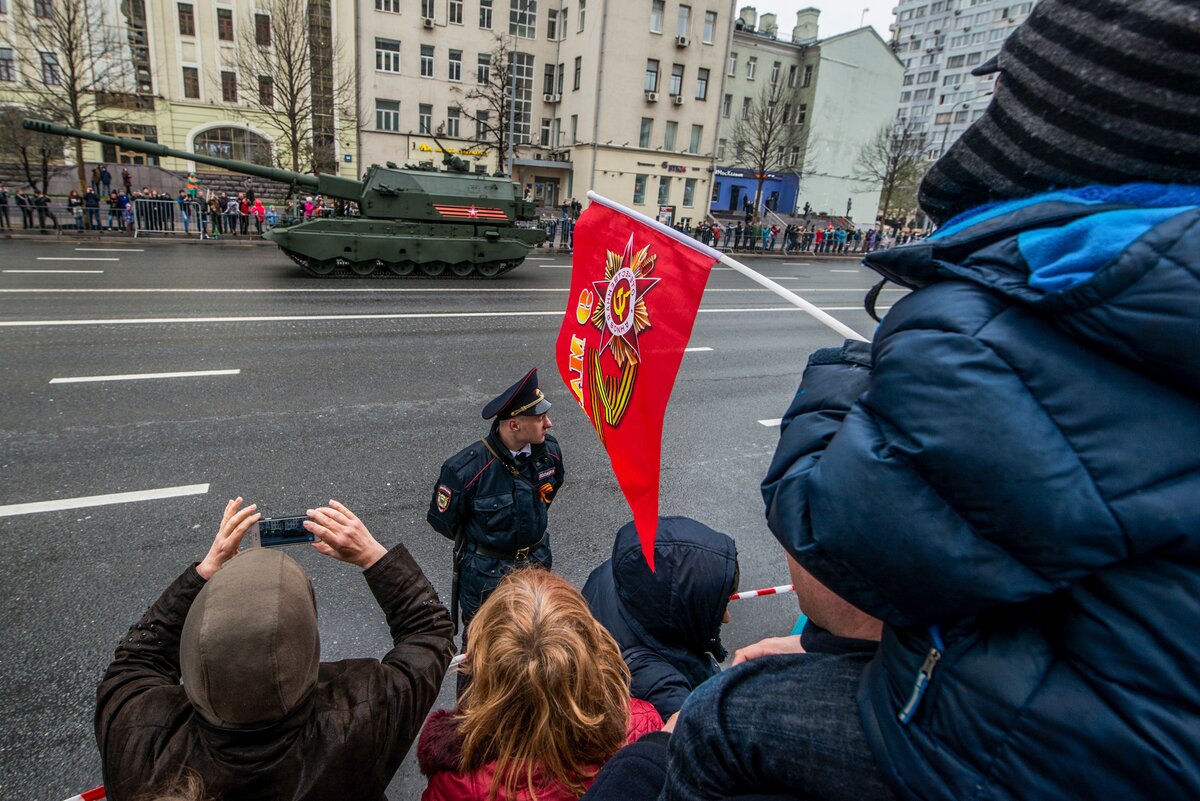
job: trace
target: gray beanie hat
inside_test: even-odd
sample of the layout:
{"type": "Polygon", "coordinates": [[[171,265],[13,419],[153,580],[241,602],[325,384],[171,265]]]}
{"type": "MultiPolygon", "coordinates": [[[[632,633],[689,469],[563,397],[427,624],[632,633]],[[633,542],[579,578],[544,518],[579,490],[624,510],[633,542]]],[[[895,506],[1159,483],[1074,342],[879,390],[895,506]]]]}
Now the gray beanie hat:
{"type": "Polygon", "coordinates": [[[1195,0],[1042,0],[1023,24],[1007,39],[996,61],[1000,74],[990,107],[932,167],[920,187],[920,206],[938,223],[986,202],[1026,197],[1053,189],[1146,182],[1200,184],[1200,3],[1195,0]]]}
{"type": "Polygon", "coordinates": [[[320,651],[315,600],[310,581],[300,564],[272,549],[254,549],[237,556],[220,569],[206,584],[192,604],[183,628],[180,644],[181,673],[186,694],[197,711],[212,724],[229,727],[260,726],[277,721],[292,711],[316,685],[320,651]]]}

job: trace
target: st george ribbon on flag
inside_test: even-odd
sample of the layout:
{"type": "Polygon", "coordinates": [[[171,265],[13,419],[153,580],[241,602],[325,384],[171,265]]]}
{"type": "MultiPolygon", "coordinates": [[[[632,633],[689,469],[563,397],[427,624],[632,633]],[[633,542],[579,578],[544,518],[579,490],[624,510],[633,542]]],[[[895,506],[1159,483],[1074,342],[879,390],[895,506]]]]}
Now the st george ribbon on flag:
{"type": "Polygon", "coordinates": [[[575,226],[572,278],[567,307],[555,350],[559,373],[593,425],[611,461],[615,477],[631,509],[644,556],[652,570],[659,506],[662,430],[666,406],[687,345],[711,268],[717,262],[724,263],[776,292],[845,336],[862,340],[861,335],[778,284],[696,240],[590,191],[590,204],[575,226]]]}

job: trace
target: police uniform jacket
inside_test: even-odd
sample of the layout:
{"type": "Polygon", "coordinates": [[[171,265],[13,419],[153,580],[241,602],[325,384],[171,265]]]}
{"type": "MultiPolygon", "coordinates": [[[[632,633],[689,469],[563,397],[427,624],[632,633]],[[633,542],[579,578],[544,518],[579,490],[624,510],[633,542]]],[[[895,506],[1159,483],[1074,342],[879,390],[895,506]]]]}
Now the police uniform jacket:
{"type": "Polygon", "coordinates": [[[464,621],[469,620],[487,592],[496,585],[513,562],[526,559],[551,568],[551,555],[547,527],[549,505],[565,478],[561,449],[554,435],[547,434],[544,444],[532,444],[530,457],[523,463],[516,463],[493,427],[486,439],[491,451],[481,440],[471,444],[443,464],[426,517],[434,529],[449,539],[455,539],[461,530],[465,540],[460,579],[460,597],[464,621]],[[513,476],[501,460],[516,468],[526,481],[513,476]]]}

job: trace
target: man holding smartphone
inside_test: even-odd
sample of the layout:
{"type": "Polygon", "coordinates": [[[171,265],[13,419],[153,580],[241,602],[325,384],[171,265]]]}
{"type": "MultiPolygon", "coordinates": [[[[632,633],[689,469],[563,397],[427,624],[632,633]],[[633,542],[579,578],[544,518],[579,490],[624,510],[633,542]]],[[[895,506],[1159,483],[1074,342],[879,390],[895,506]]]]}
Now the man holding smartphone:
{"type": "Polygon", "coordinates": [[[349,509],[337,502],[306,512],[316,551],[359,567],[387,620],[394,645],[382,658],[321,663],[314,590],[302,567],[276,548],[264,547],[237,553],[243,538],[260,519],[253,505],[243,507],[240,497],[227,503],[219,530],[206,557],[183,572],[124,637],[97,691],[96,732],[108,797],[114,801],[173,790],[186,774],[200,777],[205,797],[249,799],[380,799],[436,698],[453,651],[452,628],[447,611],[407,550],[400,544],[388,552],[349,509]]]}
{"type": "Polygon", "coordinates": [[[466,629],[472,617],[506,572],[529,561],[551,569],[552,559],[547,527],[548,510],[565,477],[561,448],[550,431],[553,425],[547,414],[551,406],[539,388],[536,368],[484,407],[482,417],[493,421],[488,435],[465,448],[443,464],[426,517],[435,530],[455,542],[451,616],[456,625],[461,607],[464,651],[466,647],[466,629]]]}

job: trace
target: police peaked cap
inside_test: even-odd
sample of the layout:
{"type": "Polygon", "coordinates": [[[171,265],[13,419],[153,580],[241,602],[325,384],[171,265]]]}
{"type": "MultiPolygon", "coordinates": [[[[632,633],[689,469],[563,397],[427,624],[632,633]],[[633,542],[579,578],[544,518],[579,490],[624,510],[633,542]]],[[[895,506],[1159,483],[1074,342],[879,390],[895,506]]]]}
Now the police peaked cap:
{"type": "Polygon", "coordinates": [[[487,419],[498,417],[503,419],[522,415],[535,416],[547,413],[551,407],[539,387],[537,369],[533,368],[516,383],[487,404],[482,411],[482,418],[487,419]]]}

